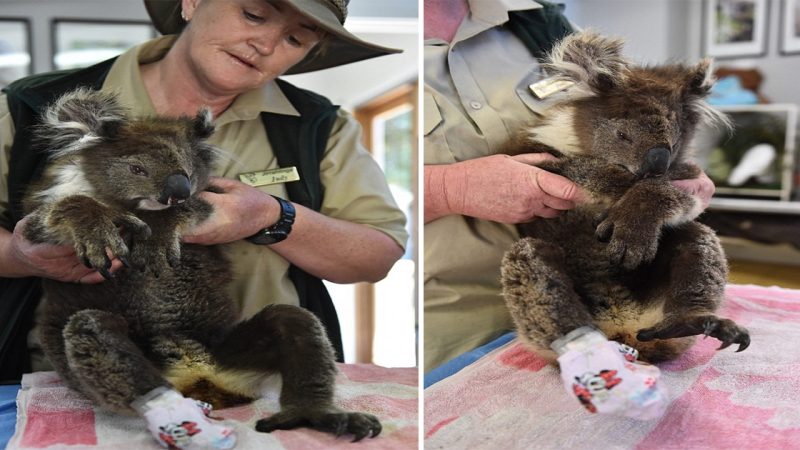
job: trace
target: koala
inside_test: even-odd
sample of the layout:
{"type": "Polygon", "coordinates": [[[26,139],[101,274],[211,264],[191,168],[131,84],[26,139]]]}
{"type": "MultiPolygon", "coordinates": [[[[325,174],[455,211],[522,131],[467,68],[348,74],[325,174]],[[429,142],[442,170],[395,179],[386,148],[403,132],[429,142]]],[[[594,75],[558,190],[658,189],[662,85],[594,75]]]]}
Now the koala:
{"type": "Polygon", "coordinates": [[[589,32],[572,34],[555,46],[544,65],[554,78],[572,86],[550,98],[542,120],[525,128],[506,148],[505,153],[548,152],[560,157],[540,167],[566,177],[582,187],[589,200],[555,219],[518,224],[521,239],[505,254],[501,269],[502,292],[521,339],[539,354],[555,360],[550,343],[580,326],[594,326],[611,339],[637,349],[643,361],[656,362],[674,359],[690,347],[698,334],[720,339],[723,349],[736,342],[739,352],[750,346],[748,330],[715,314],[723,299],[728,267],[719,240],[711,229],[693,220],[704,210],[698,199],[674,187],[669,180],[697,177],[702,170],[691,161],[690,141],[699,123],[727,123],[725,118],[703,102],[714,83],[709,59],[693,66],[675,65],[644,67],[632,63],[621,55],[623,41],[589,32]]]}
{"type": "Polygon", "coordinates": [[[313,314],[297,306],[270,305],[251,318],[240,322],[235,304],[225,290],[231,278],[231,267],[219,247],[184,244],[178,239],[182,231],[208,218],[213,208],[196,194],[209,189],[209,175],[221,151],[204,141],[215,131],[208,111],[201,111],[195,118],[128,118],[114,95],[79,89],[61,97],[43,113],[43,125],[34,131],[49,158],[40,180],[31,185],[23,203],[29,219],[23,236],[33,242],[72,246],[85,265],[101,272],[108,280],[94,286],[43,279],[45,298],[40,324],[42,349],[66,384],[109,411],[133,414],[131,402],[160,386],[175,389],[187,396],[223,409],[259,398],[263,382],[274,375],[281,376],[281,411],[256,423],[258,432],[307,426],[325,432],[355,435],[355,440],[378,435],[382,428],[376,416],[342,410],[332,404],[336,371],[334,352],[322,326],[313,314]],[[129,267],[112,275],[109,271],[114,256],[129,267]]]}

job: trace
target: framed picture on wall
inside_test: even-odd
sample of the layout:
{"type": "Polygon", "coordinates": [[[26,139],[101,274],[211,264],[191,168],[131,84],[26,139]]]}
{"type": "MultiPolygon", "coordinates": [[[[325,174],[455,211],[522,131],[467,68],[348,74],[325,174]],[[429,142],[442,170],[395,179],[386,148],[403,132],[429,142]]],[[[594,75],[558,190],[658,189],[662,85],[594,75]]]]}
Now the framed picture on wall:
{"type": "Polygon", "coordinates": [[[764,56],[767,51],[768,0],[705,0],[703,7],[703,31],[704,55],[717,58],[734,58],[764,56]]]}
{"type": "Polygon", "coordinates": [[[783,54],[800,54],[800,0],[783,0],[781,3],[781,13],[780,20],[781,24],[780,41],[780,52],[783,54]]]}
{"type": "Polygon", "coordinates": [[[53,19],[51,29],[53,55],[52,62],[53,68],[58,70],[85,67],[118,55],[131,47],[156,36],[156,31],[149,22],[129,21],[53,19]]]}
{"type": "Polygon", "coordinates": [[[32,74],[32,68],[31,41],[30,34],[30,25],[28,19],[6,18],[0,18],[0,88],[4,87],[14,80],[32,74]]]}

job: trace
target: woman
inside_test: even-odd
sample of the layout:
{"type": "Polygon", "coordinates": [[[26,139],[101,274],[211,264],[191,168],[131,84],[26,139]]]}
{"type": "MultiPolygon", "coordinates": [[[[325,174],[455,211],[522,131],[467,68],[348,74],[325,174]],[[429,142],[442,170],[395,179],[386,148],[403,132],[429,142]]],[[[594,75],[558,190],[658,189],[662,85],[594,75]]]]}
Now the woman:
{"type": "MultiPolygon", "coordinates": [[[[322,98],[275,79],[280,75],[321,69],[395,52],[357,39],[342,27],[348,8],[345,0],[159,0],[145,2],[154,24],[165,36],[139,45],[111,61],[68,74],[23,80],[6,91],[8,98],[0,98],[0,165],[9,181],[0,186],[0,276],[6,278],[2,290],[13,310],[0,312],[13,316],[4,348],[13,348],[13,337],[23,342],[27,331],[25,317],[39,298],[35,282],[21,277],[46,277],[70,282],[103,283],[102,275],[81,265],[71,248],[31,244],[21,236],[25,221],[20,215],[19,194],[42,161],[28,150],[30,142],[26,131],[49,95],[82,85],[115,92],[133,115],[194,116],[201,107],[211,108],[217,130],[210,142],[234,154],[212,182],[223,192],[202,194],[214,207],[214,216],[182,237],[187,243],[225,244],[234,266],[233,298],[240,299],[243,317],[249,317],[268,303],[302,304],[321,318],[341,358],[341,341],[334,309],[320,279],[343,283],[381,280],[402,253],[406,238],[403,213],[395,206],[380,170],[358,143],[360,129],[354,120],[322,98]],[[272,184],[239,182],[240,174],[257,174],[244,179],[258,179],[261,172],[294,166],[298,169],[299,182],[272,184]]],[[[13,358],[4,360],[5,377],[16,377],[28,367],[13,358]]],[[[122,264],[115,259],[111,271],[121,270],[122,264]]],[[[34,360],[33,369],[47,368],[34,360]]]]}

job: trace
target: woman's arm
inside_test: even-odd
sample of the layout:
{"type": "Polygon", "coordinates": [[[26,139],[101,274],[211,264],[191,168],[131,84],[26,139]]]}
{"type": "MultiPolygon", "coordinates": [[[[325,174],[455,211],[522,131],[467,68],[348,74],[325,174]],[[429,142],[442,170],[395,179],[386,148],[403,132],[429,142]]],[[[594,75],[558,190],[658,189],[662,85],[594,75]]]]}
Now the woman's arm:
{"type": "MultiPolygon", "coordinates": [[[[367,281],[373,282],[382,279],[395,262],[402,256],[403,250],[392,238],[382,232],[365,225],[328,217],[295,203],[296,219],[287,240],[268,246],[273,250],[292,263],[317,277],[340,283],[367,281]]],[[[211,184],[220,189],[221,193],[204,192],[199,195],[213,206],[214,212],[211,218],[183,234],[184,242],[207,245],[231,242],[249,237],[260,230],[276,223],[280,215],[280,206],[273,197],[257,189],[238,181],[224,178],[214,178],[211,184]]]]}

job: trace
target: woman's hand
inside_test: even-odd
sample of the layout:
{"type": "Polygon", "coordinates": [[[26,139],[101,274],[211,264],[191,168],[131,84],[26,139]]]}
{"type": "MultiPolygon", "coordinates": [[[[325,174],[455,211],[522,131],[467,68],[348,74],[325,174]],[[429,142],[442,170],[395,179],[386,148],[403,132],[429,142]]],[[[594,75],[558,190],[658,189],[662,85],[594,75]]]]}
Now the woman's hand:
{"type": "Polygon", "coordinates": [[[713,181],[702,171],[699,176],[693,179],[673,180],[672,184],[679,189],[680,189],[701,200],[703,208],[707,208],[715,191],[715,187],[713,181]]]}
{"type": "Polygon", "coordinates": [[[213,208],[213,213],[209,218],[191,229],[183,233],[182,240],[189,243],[209,245],[226,243],[244,239],[277,222],[280,217],[280,205],[273,197],[255,188],[241,182],[227,178],[213,177],[210,184],[222,193],[206,192],[199,193],[199,197],[211,204],[213,208]]]}
{"type": "MultiPolygon", "coordinates": [[[[16,277],[22,277],[33,276],[52,279],[65,282],[74,282],[84,284],[94,284],[104,281],[103,276],[96,270],[85,267],[77,256],[73,247],[32,243],[25,238],[23,233],[28,221],[27,216],[17,223],[12,234],[4,231],[4,235],[0,237],[0,260],[2,260],[2,273],[7,276],[16,277]]],[[[113,259],[109,270],[112,274],[123,266],[119,259],[113,259]]]]}
{"type": "Polygon", "coordinates": [[[447,165],[425,167],[425,223],[450,214],[458,214],[505,223],[517,223],[526,222],[538,217],[552,218],[575,206],[583,197],[582,192],[576,184],[565,178],[533,166],[555,158],[551,155],[542,153],[511,155],[492,155],[447,165]]]}

